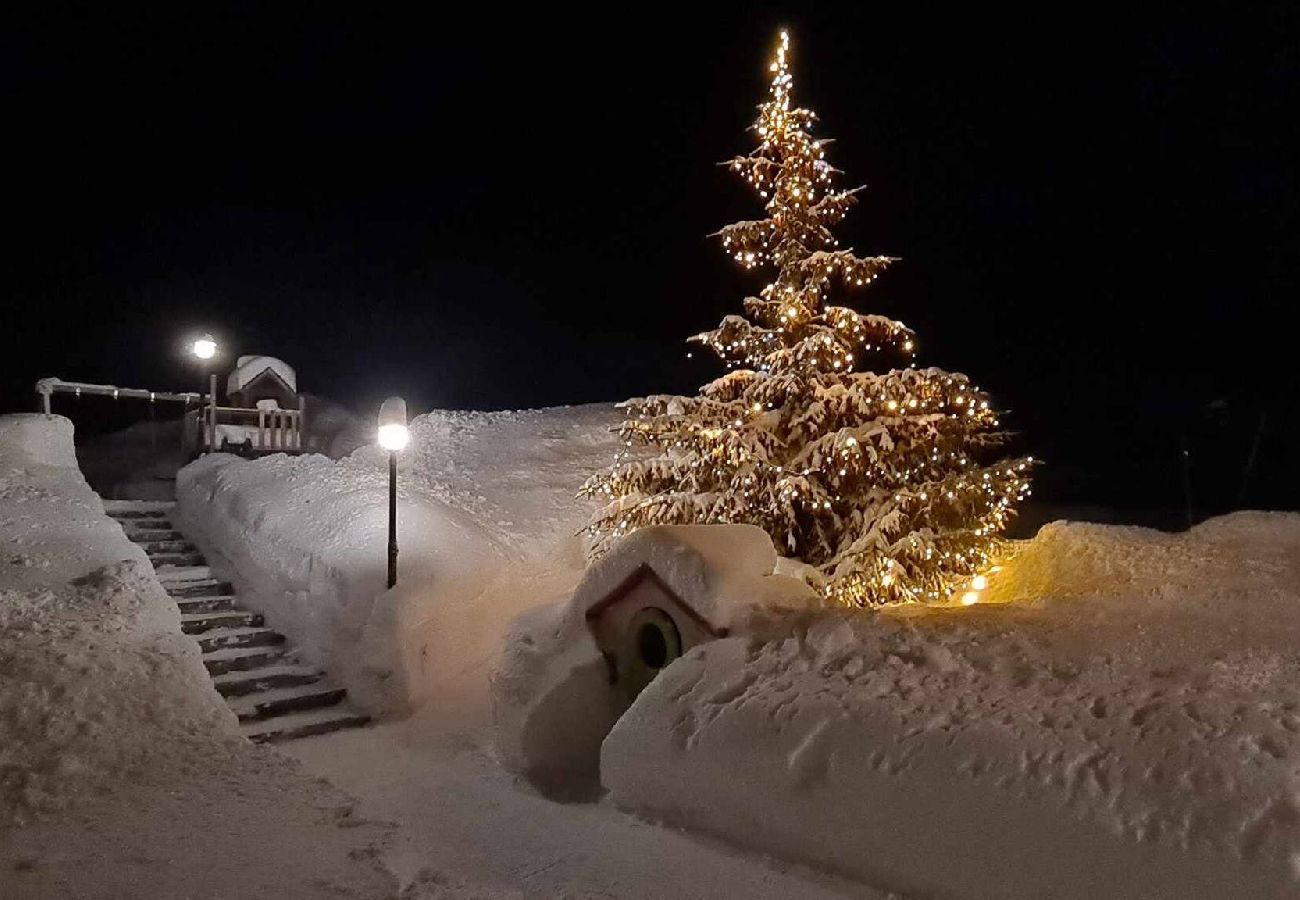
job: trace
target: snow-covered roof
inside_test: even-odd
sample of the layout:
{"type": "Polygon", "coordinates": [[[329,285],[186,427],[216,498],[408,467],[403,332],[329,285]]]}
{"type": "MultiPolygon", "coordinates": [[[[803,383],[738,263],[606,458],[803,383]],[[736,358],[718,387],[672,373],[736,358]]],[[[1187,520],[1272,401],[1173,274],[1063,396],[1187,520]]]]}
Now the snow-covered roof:
{"type": "Polygon", "coordinates": [[[768,534],[754,525],[731,524],[723,525],[661,525],[640,529],[623,540],[606,556],[587,570],[570,600],[571,616],[585,615],[644,567],[654,572],[669,589],[716,630],[744,629],[754,614],[765,610],[803,608],[819,605],[820,599],[804,582],[777,572],[778,558],[768,534]]]}
{"type": "Polygon", "coordinates": [[[277,375],[296,393],[298,389],[295,370],[278,358],[261,355],[246,355],[238,358],[236,367],[229,376],[227,386],[227,393],[239,391],[269,368],[277,375]]]}

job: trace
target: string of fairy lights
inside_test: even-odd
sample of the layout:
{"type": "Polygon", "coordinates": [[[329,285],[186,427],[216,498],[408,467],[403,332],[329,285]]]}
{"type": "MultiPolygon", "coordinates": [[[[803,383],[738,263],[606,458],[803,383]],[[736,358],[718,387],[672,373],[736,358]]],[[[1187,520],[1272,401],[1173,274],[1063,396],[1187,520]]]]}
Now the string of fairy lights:
{"type": "Polygon", "coordinates": [[[774,268],[775,276],[756,296],[744,299],[744,315],[726,315],[717,328],[689,338],[715,352],[728,371],[691,397],[661,395],[626,400],[621,448],[610,470],[589,480],[583,491],[606,502],[587,528],[597,555],[634,528],[663,523],[747,522],[766,528],[780,551],[812,566],[814,583],[834,602],[855,606],[913,602],[977,602],[997,569],[998,540],[1018,503],[1029,495],[1033,459],[989,459],[1009,438],[988,395],[962,374],[916,368],[917,335],[901,322],[826,303],[832,289],[869,287],[895,259],[887,256],[860,257],[840,247],[830,228],[842,220],[862,189],[836,189],[839,171],[824,158],[828,140],[811,136],[817,114],[791,105],[790,37],[783,31],[770,68],[773,80],[752,129],[760,143],[752,152],[726,162],[762,199],[767,218],[734,223],[718,231],[724,251],[745,269],[774,268]],[[855,370],[863,360],[900,359],[904,366],[880,372],[855,370]]]}

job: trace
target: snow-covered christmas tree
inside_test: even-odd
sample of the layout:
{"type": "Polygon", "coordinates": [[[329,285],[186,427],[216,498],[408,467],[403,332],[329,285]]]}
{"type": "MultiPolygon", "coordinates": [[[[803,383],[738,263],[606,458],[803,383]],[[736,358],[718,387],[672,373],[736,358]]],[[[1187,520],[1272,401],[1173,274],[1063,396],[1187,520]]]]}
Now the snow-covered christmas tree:
{"type": "Polygon", "coordinates": [[[743,303],[746,316],[728,315],[717,328],[690,338],[715,350],[730,371],[691,397],[661,395],[629,400],[622,432],[626,447],[649,445],[650,454],[623,451],[610,470],[589,480],[583,491],[608,501],[588,526],[596,556],[637,527],[669,523],[752,523],[768,531],[780,552],[808,564],[808,577],[828,596],[849,606],[942,601],[955,595],[974,603],[993,563],[998,535],[1029,488],[1028,473],[1034,459],[995,459],[1008,437],[987,395],[962,374],[915,368],[916,335],[899,321],[826,303],[832,285],[867,286],[894,260],[886,256],[861,257],[839,246],[830,228],[842,220],[858,192],[834,187],[838,171],[825,160],[826,139],[812,137],[816,113],[792,105],[788,34],[783,31],[771,69],[770,93],[753,126],[759,146],[727,163],[765,200],[765,218],[731,224],[719,232],[724,249],[746,269],[774,268],[775,278],[743,303]],[[882,368],[892,360],[905,366],[878,372],[853,370],[865,361],[882,368]]]}

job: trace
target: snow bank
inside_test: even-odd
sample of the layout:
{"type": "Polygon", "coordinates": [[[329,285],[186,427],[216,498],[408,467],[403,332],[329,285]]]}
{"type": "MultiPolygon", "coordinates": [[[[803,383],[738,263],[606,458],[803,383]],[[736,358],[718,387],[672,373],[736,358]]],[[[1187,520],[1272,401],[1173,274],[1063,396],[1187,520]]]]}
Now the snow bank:
{"type": "Polygon", "coordinates": [[[211,687],[195,643],[181,634],[178,609],[161,588],[145,556],[104,513],[102,505],[76,469],[70,421],[55,415],[0,416],[0,532],[7,536],[0,564],[0,823],[20,820],[108,790],[123,780],[139,782],[181,765],[188,747],[240,740],[233,715],[211,687]]]}
{"type": "Polygon", "coordinates": [[[195,640],[181,634],[178,606],[164,593],[143,553],[109,517],[74,465],[71,423],[60,416],[0,416],[0,531],[6,539],[0,561],[0,897],[111,898],[141,896],[317,898],[323,894],[375,899],[396,896],[394,881],[375,861],[387,830],[351,817],[351,800],[316,779],[305,778],[291,760],[242,739],[233,714],[210,684],[195,640]]]}
{"type": "Polygon", "coordinates": [[[403,715],[418,708],[436,694],[441,711],[453,702],[486,716],[486,674],[510,619],[529,607],[550,601],[572,587],[584,558],[576,533],[590,512],[574,495],[586,473],[611,460],[617,440],[608,430],[618,420],[611,406],[581,408],[494,413],[433,412],[411,422],[411,446],[399,456],[399,585],[392,592],[385,589],[387,538],[387,457],[380,449],[366,445],[338,462],[314,455],[246,460],[224,455],[207,456],[182,470],[177,481],[178,519],[218,568],[233,577],[250,607],[265,612],[271,625],[288,634],[308,660],[326,668],[371,712],[403,715]]]}
{"type": "Polygon", "coordinates": [[[77,465],[73,448],[73,427],[71,421],[63,417],[43,414],[14,414],[0,416],[0,449],[6,477],[11,480],[21,476],[23,468],[75,469],[77,465]]]}
{"type": "Polygon", "coordinates": [[[928,896],[1050,897],[1291,897],[1300,887],[1300,515],[1244,513],[1212,520],[1181,536],[1124,527],[1056,523],[1028,542],[986,593],[1004,605],[862,614],[824,613],[780,641],[731,638],[699,647],[664,671],[620,719],[602,746],[601,777],[619,806],[897,889],[928,896]]]}
{"type": "Polygon", "coordinates": [[[567,602],[531,611],[512,625],[501,661],[492,681],[497,750],[502,762],[553,794],[585,793],[596,784],[600,743],[627,705],[610,683],[609,669],[587,624],[587,614],[645,566],[717,632],[759,633],[774,611],[810,609],[821,600],[804,582],[776,573],[778,559],[769,536],[761,529],[750,525],[654,526],[634,532],[588,570],[567,602]]]}

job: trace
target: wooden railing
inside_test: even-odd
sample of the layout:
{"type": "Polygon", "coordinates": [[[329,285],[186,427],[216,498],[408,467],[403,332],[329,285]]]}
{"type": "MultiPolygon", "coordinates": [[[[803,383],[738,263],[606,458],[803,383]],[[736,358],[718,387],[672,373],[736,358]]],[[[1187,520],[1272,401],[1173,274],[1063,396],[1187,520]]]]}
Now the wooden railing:
{"type": "Polygon", "coordinates": [[[303,449],[303,416],[301,410],[270,409],[252,409],[237,407],[209,406],[187,415],[186,433],[191,436],[191,446],[205,453],[225,448],[233,450],[245,449],[260,453],[279,452],[297,453],[303,449]],[[220,426],[238,426],[242,435],[231,435],[229,430],[220,426]],[[212,418],[215,413],[215,429],[212,418]]]}

